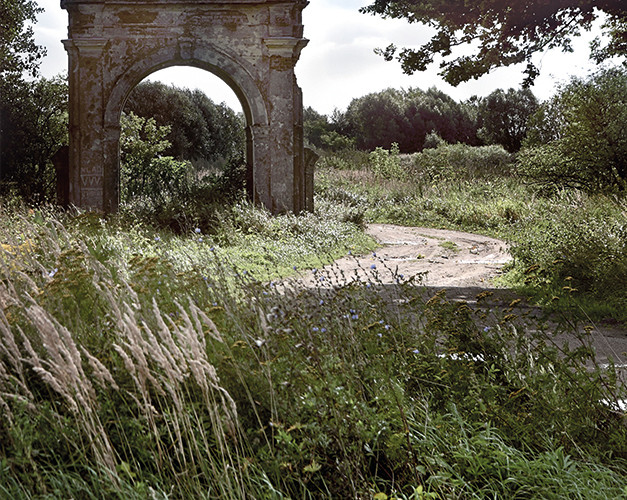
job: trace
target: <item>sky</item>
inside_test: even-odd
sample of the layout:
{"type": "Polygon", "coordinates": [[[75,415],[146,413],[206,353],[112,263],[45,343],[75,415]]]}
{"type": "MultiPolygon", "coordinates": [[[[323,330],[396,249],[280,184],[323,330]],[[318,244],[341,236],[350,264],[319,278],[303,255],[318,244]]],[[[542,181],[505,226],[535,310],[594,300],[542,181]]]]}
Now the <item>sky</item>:
{"type": "MultiPolygon", "coordinates": [[[[382,48],[393,42],[398,46],[417,47],[430,39],[432,29],[419,25],[359,13],[359,8],[371,4],[372,0],[312,0],[303,12],[303,22],[309,43],[302,53],[296,68],[297,79],[303,91],[305,106],[310,106],[320,113],[330,114],[336,109],[345,110],[352,99],[389,88],[427,88],[435,86],[457,100],[464,100],[474,95],[485,96],[499,88],[518,88],[523,80],[524,64],[495,70],[479,79],[451,87],[438,76],[437,64],[427,71],[408,75],[403,74],[398,62],[387,62],[373,52],[376,47],[382,48]]],[[[558,50],[537,54],[535,61],[542,70],[532,90],[541,101],[555,94],[556,85],[568,81],[571,76],[585,76],[593,67],[588,58],[588,44],[595,35],[587,33],[573,41],[574,52],[565,54],[558,50]]],[[[42,76],[51,77],[67,70],[67,55],[60,40],[67,38],[67,12],[61,9],[59,0],[38,0],[38,4],[45,9],[34,28],[36,42],[46,47],[48,54],[41,66],[42,76]]],[[[196,68],[176,67],[154,73],[149,78],[178,86],[202,90],[215,102],[224,102],[238,111],[242,111],[239,102],[230,88],[214,75],[196,68]]]]}

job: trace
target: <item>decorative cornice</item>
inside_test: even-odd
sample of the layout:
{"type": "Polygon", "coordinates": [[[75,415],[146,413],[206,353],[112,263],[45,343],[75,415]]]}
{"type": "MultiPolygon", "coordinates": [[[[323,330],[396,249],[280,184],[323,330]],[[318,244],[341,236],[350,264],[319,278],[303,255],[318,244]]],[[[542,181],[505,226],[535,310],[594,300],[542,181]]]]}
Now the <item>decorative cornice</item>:
{"type": "Polygon", "coordinates": [[[309,40],[304,38],[286,37],[269,37],[263,39],[263,42],[268,49],[271,55],[277,55],[283,57],[293,58],[298,58],[302,50],[309,42],[309,40]]]}

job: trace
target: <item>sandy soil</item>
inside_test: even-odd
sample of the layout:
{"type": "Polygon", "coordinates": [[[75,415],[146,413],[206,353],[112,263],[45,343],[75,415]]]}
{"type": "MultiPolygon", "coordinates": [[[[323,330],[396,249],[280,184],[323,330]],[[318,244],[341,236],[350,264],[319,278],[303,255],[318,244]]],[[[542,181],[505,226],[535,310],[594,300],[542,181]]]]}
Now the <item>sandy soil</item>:
{"type": "MultiPolygon", "coordinates": [[[[404,280],[415,275],[418,283],[425,286],[425,292],[432,294],[444,288],[449,299],[466,301],[471,305],[488,309],[506,309],[513,300],[518,298],[513,291],[494,287],[493,279],[501,273],[504,265],[511,260],[506,242],[493,238],[463,232],[381,224],[371,224],[366,231],[382,245],[373,254],[359,256],[348,256],[323,269],[304,277],[301,283],[320,286],[322,278],[328,287],[351,280],[375,280],[383,285],[395,283],[401,274],[404,280]],[[493,292],[490,298],[478,305],[476,298],[478,294],[485,291],[493,292]]],[[[627,330],[613,325],[587,325],[592,327],[590,338],[597,354],[598,363],[605,364],[611,358],[620,367],[624,378],[627,382],[627,330]]],[[[530,305],[523,300],[518,304],[513,312],[532,321],[543,316],[539,309],[530,305]]],[[[579,344],[573,336],[560,335],[554,338],[559,342],[568,342],[574,346],[579,344]]]]}

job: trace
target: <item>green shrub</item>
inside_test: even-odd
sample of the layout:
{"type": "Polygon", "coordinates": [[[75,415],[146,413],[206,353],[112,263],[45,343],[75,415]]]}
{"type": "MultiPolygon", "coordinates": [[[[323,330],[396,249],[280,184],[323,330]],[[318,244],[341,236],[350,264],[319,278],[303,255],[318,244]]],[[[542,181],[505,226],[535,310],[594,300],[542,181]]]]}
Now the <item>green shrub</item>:
{"type": "Polygon", "coordinates": [[[435,148],[427,149],[413,155],[413,167],[417,173],[431,181],[437,181],[457,179],[468,179],[509,175],[511,170],[512,156],[504,150],[502,146],[483,146],[477,147],[460,144],[451,145],[442,144],[435,148]]]}
{"type": "Polygon", "coordinates": [[[521,154],[518,165],[519,172],[533,182],[546,187],[573,187],[583,189],[591,193],[600,191],[609,192],[624,191],[627,187],[627,134],[625,128],[627,121],[627,70],[615,68],[601,71],[585,79],[574,79],[567,85],[550,101],[542,105],[537,114],[532,118],[529,136],[525,144],[529,149],[521,154]]]}
{"type": "Polygon", "coordinates": [[[343,149],[330,153],[323,154],[318,161],[316,165],[316,169],[356,170],[364,168],[368,165],[369,157],[369,153],[362,151],[350,148],[348,149],[343,149]]]}
{"type": "Polygon", "coordinates": [[[425,140],[423,145],[423,149],[433,149],[442,146],[446,145],[447,143],[437,132],[433,131],[426,135],[425,140]]]}
{"type": "Polygon", "coordinates": [[[143,220],[182,234],[198,227],[206,231],[216,222],[216,212],[226,204],[243,196],[246,180],[247,168],[242,153],[232,155],[221,171],[206,174],[201,176],[194,173],[191,162],[178,160],[161,154],[170,144],[166,138],[170,131],[168,126],[158,126],[153,118],[147,119],[138,117],[132,113],[122,116],[121,159],[121,208],[123,212],[131,212],[143,220]]]}
{"type": "Polygon", "coordinates": [[[519,174],[532,183],[540,186],[542,192],[549,194],[564,188],[576,188],[581,187],[581,178],[577,170],[577,165],[575,161],[564,153],[558,144],[553,143],[545,145],[529,147],[522,149],[517,158],[517,170],[519,174]]]}
{"type": "Polygon", "coordinates": [[[389,151],[378,146],[374,151],[370,153],[369,158],[370,168],[377,177],[388,180],[404,180],[406,176],[406,172],[402,168],[401,164],[399,147],[397,143],[393,143],[389,151]]]}
{"type": "Polygon", "coordinates": [[[616,300],[619,309],[627,306],[627,300],[622,292],[627,289],[627,212],[624,201],[617,203],[602,197],[591,197],[563,193],[540,214],[535,215],[533,223],[528,223],[519,229],[517,243],[511,250],[521,269],[527,269],[526,282],[550,294],[565,288],[578,295],[588,295],[616,300]]]}

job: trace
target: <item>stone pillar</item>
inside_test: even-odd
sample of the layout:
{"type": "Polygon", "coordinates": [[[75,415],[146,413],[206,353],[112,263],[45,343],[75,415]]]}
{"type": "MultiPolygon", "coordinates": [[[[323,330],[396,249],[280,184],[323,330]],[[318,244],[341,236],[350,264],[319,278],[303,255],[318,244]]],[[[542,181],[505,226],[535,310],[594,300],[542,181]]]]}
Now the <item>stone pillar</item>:
{"type": "Polygon", "coordinates": [[[120,186],[119,142],[121,133],[121,127],[119,122],[111,124],[105,124],[104,128],[102,152],[103,150],[102,163],[104,167],[103,188],[103,208],[106,213],[116,213],[119,207],[120,195],[119,196],[120,186]]]}
{"type": "Polygon", "coordinates": [[[79,38],[63,41],[69,57],[69,102],[71,103],[69,111],[70,150],[69,157],[70,203],[81,207],[102,210],[107,209],[104,198],[104,166],[103,162],[104,152],[104,115],[102,65],[103,51],[107,41],[99,38],[83,39],[79,38]]]}
{"type": "Polygon", "coordinates": [[[295,162],[299,162],[302,169],[303,146],[302,135],[297,132],[302,125],[302,107],[300,90],[297,85],[294,73],[294,67],[302,49],[309,42],[303,38],[289,37],[273,37],[264,39],[270,59],[270,70],[268,92],[270,99],[269,127],[272,144],[272,156],[270,177],[271,211],[277,213],[290,211],[298,212],[305,207],[301,197],[301,183],[299,167],[295,162]]]}

